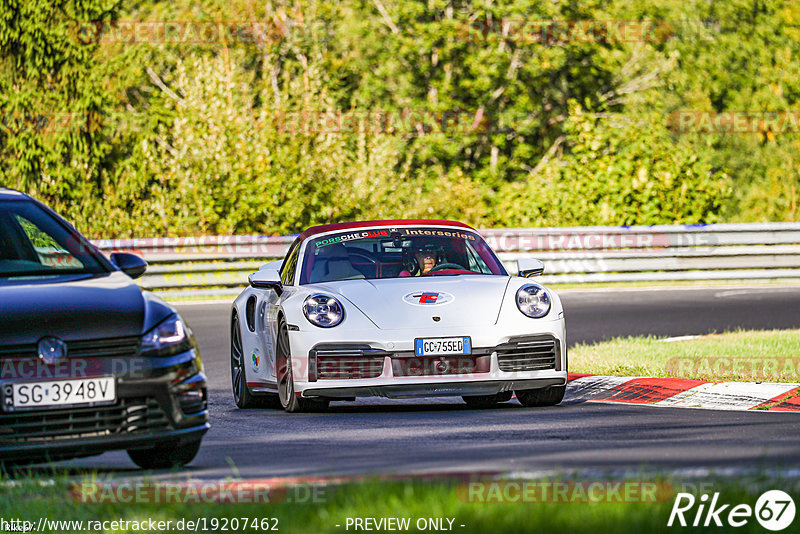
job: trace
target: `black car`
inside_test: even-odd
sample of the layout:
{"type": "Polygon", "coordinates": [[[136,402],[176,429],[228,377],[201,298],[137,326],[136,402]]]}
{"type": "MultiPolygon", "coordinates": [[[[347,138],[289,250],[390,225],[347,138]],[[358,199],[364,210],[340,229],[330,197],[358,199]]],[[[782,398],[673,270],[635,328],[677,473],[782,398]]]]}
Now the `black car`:
{"type": "Polygon", "coordinates": [[[190,329],[172,306],[136,286],[132,279],[144,274],[146,261],[129,253],[113,253],[110,262],[68,223],[47,207],[20,192],[0,188],[0,464],[36,462],[94,455],[111,450],[125,449],[136,464],[146,469],[185,465],[195,457],[208,424],[206,379],[197,347],[190,329]]]}

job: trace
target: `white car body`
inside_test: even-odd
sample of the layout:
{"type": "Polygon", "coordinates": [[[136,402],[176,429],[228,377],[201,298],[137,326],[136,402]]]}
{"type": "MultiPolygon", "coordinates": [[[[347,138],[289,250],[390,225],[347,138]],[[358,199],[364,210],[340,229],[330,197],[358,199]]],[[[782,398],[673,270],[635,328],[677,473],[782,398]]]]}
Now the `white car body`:
{"type": "MultiPolygon", "coordinates": [[[[563,386],[568,378],[564,312],[557,294],[546,288],[552,306],[544,317],[532,318],[522,314],[516,303],[517,290],[533,280],[512,275],[482,274],[346,280],[303,284],[299,283],[309,237],[319,238],[342,232],[342,227],[334,225],[332,229],[300,234],[299,258],[293,278],[284,280],[281,289],[248,286],[234,302],[232,313],[243,319],[234,324],[240,331],[247,388],[252,395],[278,393],[276,358],[279,317],[284,316],[288,329],[294,395],[301,397],[333,400],[367,396],[397,398],[412,397],[492,395],[507,392],[563,386]],[[338,326],[323,328],[311,323],[302,310],[306,298],[319,293],[334,296],[344,308],[344,317],[338,326]],[[422,338],[459,338],[470,337],[472,354],[419,357],[415,354],[415,340],[422,338]],[[526,347],[546,347],[550,342],[553,354],[552,365],[526,365],[526,347]],[[352,377],[342,377],[349,363],[359,359],[364,363],[352,377]],[[423,298],[421,293],[438,295],[423,298]]],[[[348,232],[395,227],[412,228],[419,227],[478,233],[463,224],[443,221],[388,221],[346,226],[348,232]]],[[[263,271],[275,270],[283,260],[262,266],[263,271]]],[[[542,353],[534,351],[532,361],[541,363],[542,353]]]]}

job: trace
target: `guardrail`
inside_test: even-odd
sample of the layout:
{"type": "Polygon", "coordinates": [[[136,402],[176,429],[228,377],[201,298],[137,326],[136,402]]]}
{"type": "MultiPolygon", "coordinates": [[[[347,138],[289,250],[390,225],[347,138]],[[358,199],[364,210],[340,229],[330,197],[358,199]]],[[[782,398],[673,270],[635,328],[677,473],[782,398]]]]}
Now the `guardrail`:
{"type": "MultiPolygon", "coordinates": [[[[546,270],[540,280],[544,283],[692,280],[767,280],[800,278],[800,223],[758,223],[754,224],[676,225],[647,226],[492,229],[480,231],[510,271],[514,273],[516,260],[521,257],[535,257],[545,262],[546,270]]],[[[94,242],[105,254],[114,251],[131,251],[142,255],[150,265],[140,283],[145,288],[168,293],[190,291],[199,295],[234,295],[246,285],[247,276],[267,262],[282,258],[295,236],[249,236],[162,238],[103,240],[94,242]]]]}

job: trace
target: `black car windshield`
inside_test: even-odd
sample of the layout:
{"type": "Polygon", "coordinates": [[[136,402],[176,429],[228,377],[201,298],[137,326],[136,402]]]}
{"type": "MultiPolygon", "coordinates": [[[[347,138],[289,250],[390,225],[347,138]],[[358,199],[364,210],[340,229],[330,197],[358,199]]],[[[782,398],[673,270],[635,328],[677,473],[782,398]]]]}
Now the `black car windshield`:
{"type": "Polygon", "coordinates": [[[428,227],[402,227],[347,231],[309,239],[305,252],[300,283],[304,284],[355,279],[401,278],[415,276],[447,276],[477,274],[494,275],[508,275],[502,264],[479,235],[468,230],[428,227]]]}
{"type": "Polygon", "coordinates": [[[65,274],[98,274],[106,272],[105,268],[89,250],[80,237],[71,232],[35,203],[23,200],[0,201],[0,280],[10,278],[51,276],[65,274]]]}

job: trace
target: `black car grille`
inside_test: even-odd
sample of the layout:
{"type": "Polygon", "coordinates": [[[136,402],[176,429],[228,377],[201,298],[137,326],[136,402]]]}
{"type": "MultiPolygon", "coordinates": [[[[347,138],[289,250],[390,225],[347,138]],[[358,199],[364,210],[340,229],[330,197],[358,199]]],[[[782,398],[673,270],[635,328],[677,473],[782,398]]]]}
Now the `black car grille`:
{"type": "Polygon", "coordinates": [[[101,340],[79,341],[71,342],[67,343],[69,356],[74,357],[125,357],[136,356],[139,350],[140,337],[136,337],[114,338],[101,340]]]}
{"type": "Polygon", "coordinates": [[[29,358],[37,356],[37,348],[35,344],[28,344],[26,345],[16,345],[0,347],[0,359],[7,358],[29,358]]]}
{"type": "Polygon", "coordinates": [[[383,373],[385,352],[365,345],[330,344],[328,345],[320,345],[311,350],[309,354],[310,360],[309,376],[311,381],[318,379],[354,379],[377,378],[383,373]]]}
{"type": "Polygon", "coordinates": [[[499,369],[506,372],[518,372],[557,369],[557,357],[560,352],[559,343],[553,336],[537,336],[516,339],[498,346],[496,350],[498,359],[499,369]]]}
{"type": "Polygon", "coordinates": [[[169,419],[154,397],[141,397],[139,398],[122,398],[115,405],[61,409],[49,409],[45,411],[17,412],[6,414],[0,414],[0,443],[11,443],[52,441],[105,436],[156,432],[171,428],[169,419]]]}
{"type": "Polygon", "coordinates": [[[319,356],[317,359],[317,377],[321,380],[343,378],[378,378],[383,372],[383,356],[378,356],[350,358],[343,356],[319,356]]]}
{"type": "MultiPolygon", "coordinates": [[[[138,336],[76,341],[67,342],[68,356],[74,358],[117,357],[130,357],[138,355],[140,339],[138,336]]],[[[25,358],[36,357],[38,352],[36,344],[25,344],[2,347],[0,349],[0,358],[25,358]]]]}
{"type": "Polygon", "coordinates": [[[377,358],[373,357],[363,358],[322,357],[318,359],[318,379],[352,379],[375,378],[379,377],[383,373],[384,357],[377,358]]]}

